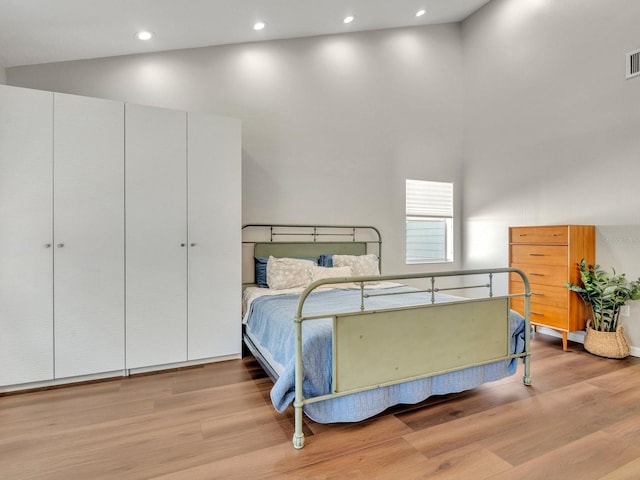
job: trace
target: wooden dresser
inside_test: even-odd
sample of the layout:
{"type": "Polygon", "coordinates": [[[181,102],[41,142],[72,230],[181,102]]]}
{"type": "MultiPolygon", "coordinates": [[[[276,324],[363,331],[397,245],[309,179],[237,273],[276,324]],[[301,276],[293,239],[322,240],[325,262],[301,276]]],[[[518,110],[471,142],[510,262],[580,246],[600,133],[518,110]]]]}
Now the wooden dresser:
{"type": "MultiPolygon", "coordinates": [[[[509,266],[521,269],[528,277],[531,290],[530,313],[531,323],[535,326],[544,326],[559,331],[562,335],[563,349],[567,351],[567,335],[569,331],[583,330],[589,313],[579,296],[565,287],[565,282],[580,283],[580,277],[577,265],[583,257],[588,263],[595,264],[595,227],[579,225],[557,225],[555,226],[541,226],[509,227],[509,266]]],[[[522,281],[518,275],[511,274],[509,289],[511,293],[523,292],[522,281]]],[[[517,298],[512,300],[512,308],[520,313],[524,313],[524,298],[517,298]]]]}

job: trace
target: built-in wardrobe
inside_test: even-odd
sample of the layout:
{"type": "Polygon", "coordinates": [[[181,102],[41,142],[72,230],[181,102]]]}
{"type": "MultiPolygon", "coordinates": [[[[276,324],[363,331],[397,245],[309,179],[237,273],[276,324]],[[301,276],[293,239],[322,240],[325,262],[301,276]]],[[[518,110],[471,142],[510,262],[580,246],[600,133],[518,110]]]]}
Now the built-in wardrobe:
{"type": "Polygon", "coordinates": [[[183,112],[100,99],[0,85],[0,392],[238,357],[240,353],[241,145],[239,120],[203,113],[183,112]]]}

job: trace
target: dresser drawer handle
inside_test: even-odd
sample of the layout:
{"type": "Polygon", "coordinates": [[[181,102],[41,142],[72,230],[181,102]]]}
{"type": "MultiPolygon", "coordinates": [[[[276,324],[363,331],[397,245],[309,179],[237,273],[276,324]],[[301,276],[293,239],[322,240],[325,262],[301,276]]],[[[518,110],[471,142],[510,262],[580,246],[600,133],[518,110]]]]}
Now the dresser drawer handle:
{"type": "Polygon", "coordinates": [[[518,235],[521,237],[525,237],[528,235],[526,234],[522,233],[518,235]]]}
{"type": "Polygon", "coordinates": [[[534,296],[544,296],[544,293],[531,292],[531,295],[534,296]]]}
{"type": "Polygon", "coordinates": [[[540,316],[544,316],[544,314],[539,312],[531,311],[530,314],[540,316]]]}
{"type": "Polygon", "coordinates": [[[531,272],[531,273],[528,274],[531,276],[545,276],[544,274],[531,272]]]}
{"type": "Polygon", "coordinates": [[[539,253],[531,253],[528,255],[532,256],[536,256],[541,257],[545,256],[545,254],[539,253]]]}

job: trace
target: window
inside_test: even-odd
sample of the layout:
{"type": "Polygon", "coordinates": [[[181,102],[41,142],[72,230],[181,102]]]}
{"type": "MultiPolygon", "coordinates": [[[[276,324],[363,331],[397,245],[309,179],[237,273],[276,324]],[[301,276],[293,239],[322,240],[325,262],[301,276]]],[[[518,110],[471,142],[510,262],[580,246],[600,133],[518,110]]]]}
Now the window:
{"type": "Polygon", "coordinates": [[[406,179],[406,263],[410,264],[453,261],[453,183],[414,180],[406,179]]]}

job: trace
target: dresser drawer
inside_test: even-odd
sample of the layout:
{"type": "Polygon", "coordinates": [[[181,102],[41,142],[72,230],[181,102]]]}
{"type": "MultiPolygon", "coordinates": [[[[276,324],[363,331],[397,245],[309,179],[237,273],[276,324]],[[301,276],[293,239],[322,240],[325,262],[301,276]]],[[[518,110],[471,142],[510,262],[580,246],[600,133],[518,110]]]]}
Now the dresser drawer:
{"type": "Polygon", "coordinates": [[[541,227],[512,227],[510,230],[510,243],[541,243],[564,244],[568,244],[568,230],[567,226],[545,226],[541,227]]]}
{"type": "MultiPolygon", "coordinates": [[[[566,308],[562,308],[541,304],[532,299],[530,302],[530,320],[532,324],[536,324],[564,330],[568,330],[568,311],[566,308]]],[[[515,298],[511,300],[511,308],[524,316],[524,298],[515,298]]]]}
{"type": "MultiPolygon", "coordinates": [[[[567,266],[545,265],[512,264],[512,266],[523,271],[526,274],[532,289],[534,284],[564,287],[568,279],[567,266]]],[[[522,283],[521,277],[518,274],[510,273],[510,278],[513,283],[522,283]]]]}
{"type": "MultiPolygon", "coordinates": [[[[531,284],[531,301],[538,304],[542,304],[560,308],[568,308],[568,298],[569,290],[564,287],[531,284]]],[[[523,285],[521,281],[519,282],[512,282],[510,285],[510,293],[519,293],[523,292],[523,285]]]]}
{"type": "Polygon", "coordinates": [[[567,265],[568,255],[568,246],[534,245],[512,245],[511,252],[511,264],[518,264],[554,265],[567,265]]]}

